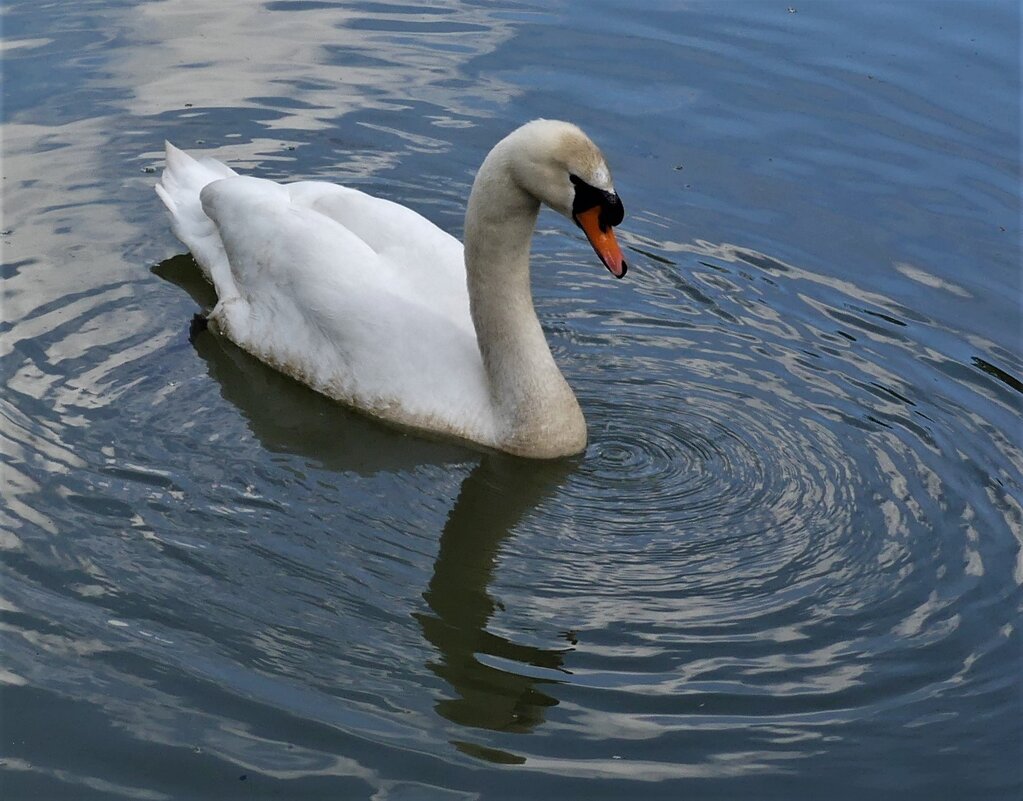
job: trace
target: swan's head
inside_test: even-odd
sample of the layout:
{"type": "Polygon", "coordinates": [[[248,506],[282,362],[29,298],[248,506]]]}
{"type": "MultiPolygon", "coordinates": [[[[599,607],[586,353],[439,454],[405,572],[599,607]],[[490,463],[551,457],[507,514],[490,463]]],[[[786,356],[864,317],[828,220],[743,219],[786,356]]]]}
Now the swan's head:
{"type": "Polygon", "coordinates": [[[583,231],[603,263],[616,278],[626,275],[627,265],[612,229],[624,219],[624,208],[613,186],[611,175],[605,159],[598,147],[576,126],[566,122],[540,119],[528,123],[509,135],[506,141],[514,144],[510,165],[513,175],[520,186],[543,203],[574,221],[583,231]]]}

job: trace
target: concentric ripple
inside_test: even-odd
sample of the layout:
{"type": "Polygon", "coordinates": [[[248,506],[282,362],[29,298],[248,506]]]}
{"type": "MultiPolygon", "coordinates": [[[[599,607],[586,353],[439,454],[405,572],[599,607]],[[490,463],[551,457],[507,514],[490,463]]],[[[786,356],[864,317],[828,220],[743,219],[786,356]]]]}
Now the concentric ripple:
{"type": "MultiPolygon", "coordinates": [[[[640,291],[651,301],[641,317],[601,309],[578,319],[574,345],[585,353],[573,376],[586,408],[599,410],[586,460],[546,507],[535,538],[516,539],[508,566],[514,586],[528,586],[537,561],[528,554],[546,548],[545,606],[508,626],[527,629],[551,618],[568,621],[580,651],[570,663],[580,690],[567,696],[588,709],[650,711],[647,731],[671,742],[684,730],[741,711],[767,740],[822,737],[828,721],[869,718],[879,709],[897,709],[907,722],[927,720],[927,706],[962,681],[962,674],[1006,649],[1014,628],[1007,619],[991,620],[966,601],[996,574],[1018,597],[1020,573],[1012,543],[1020,538],[1018,448],[998,432],[1018,413],[1020,400],[1000,387],[992,370],[969,375],[979,394],[965,402],[957,387],[934,390],[938,377],[917,374],[917,364],[935,363],[934,350],[922,344],[955,335],[932,330],[926,318],[848,283],[828,284],[812,273],[742,248],[646,242],[643,247],[662,254],[695,251],[682,269],[650,270],[640,291]],[[916,660],[917,649],[931,667],[909,677],[874,673],[876,660],[916,660]],[[631,368],[617,355],[623,348],[640,355],[639,378],[619,377],[631,368]],[[769,309],[796,294],[805,298],[805,307],[788,303],[783,321],[769,309]],[[963,469],[983,482],[986,503],[961,478],[963,469]],[[979,650],[974,637],[978,625],[991,635],[979,650]],[[840,715],[813,717],[820,709],[844,709],[840,715]],[[613,404],[600,400],[614,381],[613,404]],[[697,715],[689,699],[701,698],[697,715]]],[[[996,709],[996,692],[982,702],[996,709]]]]}
{"type": "Polygon", "coordinates": [[[620,391],[606,438],[594,443],[592,470],[587,470],[578,488],[582,495],[613,484],[647,529],[663,524],[684,530],[697,524],[702,531],[727,528],[740,520],[749,526],[751,513],[762,515],[763,526],[783,525],[795,506],[826,514],[819,506],[826,494],[844,483],[842,474],[849,472],[836,443],[803,425],[767,424],[767,414],[758,415],[739,397],[731,405],[720,397],[689,395],[683,408],[679,406],[678,386],[652,382],[638,389],[628,385],[620,391]]]}

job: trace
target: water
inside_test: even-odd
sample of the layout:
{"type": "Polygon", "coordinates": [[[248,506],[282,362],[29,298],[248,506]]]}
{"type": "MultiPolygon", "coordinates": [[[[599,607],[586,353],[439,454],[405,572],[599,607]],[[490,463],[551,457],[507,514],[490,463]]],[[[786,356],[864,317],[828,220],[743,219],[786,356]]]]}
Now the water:
{"type": "Polygon", "coordinates": [[[8,2],[4,30],[3,414],[2,773],[4,798],[568,799],[790,798],[1015,799],[1022,793],[1019,611],[1022,598],[1019,9],[1007,3],[559,3],[219,2],[8,2]],[[580,458],[540,466],[405,435],[338,408],[209,335],[188,342],[189,318],[210,296],[152,194],[165,137],[258,176],[336,179],[409,204],[457,235],[472,174],[492,142],[535,116],[567,117],[584,127],[608,153],[628,215],[620,233],[632,267],[625,282],[611,281],[572,225],[546,212],[534,244],[534,295],[554,352],[588,415],[591,445],[580,458]]]}

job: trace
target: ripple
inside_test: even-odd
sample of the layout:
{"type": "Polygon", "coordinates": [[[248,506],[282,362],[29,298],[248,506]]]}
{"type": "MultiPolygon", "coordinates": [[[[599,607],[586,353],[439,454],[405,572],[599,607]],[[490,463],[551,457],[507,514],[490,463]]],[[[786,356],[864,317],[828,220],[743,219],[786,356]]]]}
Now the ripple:
{"type": "Polygon", "coordinates": [[[1018,506],[998,484],[990,477],[1011,475],[1021,451],[998,432],[1012,423],[1011,382],[975,359],[969,379],[948,383],[949,367],[935,349],[961,350],[949,328],[883,296],[740,247],[700,244],[681,246],[648,240],[644,246],[660,256],[636,280],[649,302],[641,318],[598,305],[574,316],[574,330],[553,324],[554,338],[571,338],[578,359],[572,380],[591,416],[592,441],[585,461],[545,508],[536,535],[516,538],[506,564],[510,589],[533,585],[538,564],[545,575],[536,610],[509,614],[508,630],[523,630],[560,620],[579,645],[568,663],[574,679],[561,696],[580,707],[579,734],[593,722],[594,711],[649,716],[646,736],[668,739],[740,713],[752,725],[785,726],[788,736],[811,740],[835,720],[865,720],[883,710],[906,715],[963,682],[960,675],[1005,646],[1005,620],[988,622],[969,600],[998,575],[1019,595],[1018,552],[1003,535],[999,547],[977,535],[977,513],[1003,534],[1018,529],[1018,506]],[[892,659],[918,663],[917,648],[930,663],[901,678],[868,666],[892,659]],[[970,464],[992,500],[982,502],[954,462],[970,464]],[[979,649],[967,626],[986,628],[992,638],[979,649]],[[835,337],[855,316],[857,337],[835,337]],[[671,255],[690,251],[685,265],[673,265],[671,255]],[[613,403],[604,401],[613,383],[613,403]]]}

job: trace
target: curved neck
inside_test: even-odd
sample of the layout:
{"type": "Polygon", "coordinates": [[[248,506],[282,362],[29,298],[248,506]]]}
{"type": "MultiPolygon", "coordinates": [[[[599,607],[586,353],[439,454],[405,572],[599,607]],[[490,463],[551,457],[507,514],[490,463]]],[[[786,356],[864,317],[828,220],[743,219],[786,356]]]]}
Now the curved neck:
{"type": "Polygon", "coordinates": [[[551,354],[534,309],[530,287],[529,260],[531,240],[539,209],[539,201],[521,188],[513,178],[503,142],[486,158],[475,180],[468,203],[465,224],[465,258],[470,309],[497,416],[506,449],[536,455],[537,449],[553,449],[551,456],[580,449],[585,442],[585,423],[574,395],[561,374],[551,354]]]}

